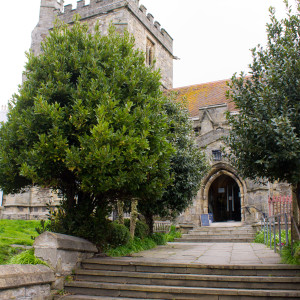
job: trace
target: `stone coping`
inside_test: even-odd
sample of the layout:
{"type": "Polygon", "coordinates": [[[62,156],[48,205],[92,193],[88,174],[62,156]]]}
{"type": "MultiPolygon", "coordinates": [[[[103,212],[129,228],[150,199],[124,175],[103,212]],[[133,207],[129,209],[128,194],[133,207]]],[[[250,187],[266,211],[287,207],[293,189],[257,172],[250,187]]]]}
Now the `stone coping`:
{"type": "Polygon", "coordinates": [[[55,281],[54,273],[49,267],[42,265],[0,265],[0,290],[17,288],[25,286],[31,286],[51,283],[55,281]]]}
{"type": "Polygon", "coordinates": [[[36,238],[34,244],[34,248],[42,248],[62,250],[93,253],[97,253],[98,251],[95,245],[94,245],[90,242],[84,239],[77,237],[62,234],[50,232],[46,231],[40,235],[36,238]]]}

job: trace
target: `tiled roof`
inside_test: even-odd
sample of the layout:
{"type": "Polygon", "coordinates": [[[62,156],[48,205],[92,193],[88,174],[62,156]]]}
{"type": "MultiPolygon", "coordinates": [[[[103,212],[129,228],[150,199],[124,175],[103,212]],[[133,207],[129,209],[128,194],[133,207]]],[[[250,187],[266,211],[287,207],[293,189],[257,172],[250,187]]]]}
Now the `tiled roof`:
{"type": "Polygon", "coordinates": [[[230,80],[221,80],[223,81],[218,81],[189,86],[185,87],[175,88],[170,91],[178,92],[178,97],[184,97],[187,103],[187,107],[192,117],[197,117],[199,114],[199,108],[211,105],[215,105],[225,103],[227,103],[229,111],[235,110],[234,104],[229,101],[226,97],[226,91],[229,89],[226,83],[230,80]]]}

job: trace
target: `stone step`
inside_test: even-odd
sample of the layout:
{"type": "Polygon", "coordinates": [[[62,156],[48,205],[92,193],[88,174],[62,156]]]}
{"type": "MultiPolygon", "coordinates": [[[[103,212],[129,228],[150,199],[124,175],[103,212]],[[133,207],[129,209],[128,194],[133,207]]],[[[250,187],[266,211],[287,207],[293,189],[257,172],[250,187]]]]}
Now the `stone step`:
{"type": "Polygon", "coordinates": [[[191,287],[224,288],[247,289],[262,289],[266,290],[270,289],[291,290],[299,290],[300,284],[300,277],[294,277],[290,278],[286,277],[272,277],[250,276],[233,276],[211,275],[172,274],[168,273],[155,273],[133,272],[127,272],[100,270],[87,270],[79,269],[75,271],[75,281],[87,281],[107,283],[133,284],[152,285],[163,285],[172,286],[191,287]]]}
{"type": "Polygon", "coordinates": [[[210,237],[224,237],[229,238],[238,237],[251,238],[255,238],[255,234],[251,234],[247,233],[243,234],[239,233],[233,234],[227,234],[215,233],[201,234],[197,234],[193,233],[195,234],[184,234],[183,233],[182,238],[191,237],[201,237],[205,238],[210,237]]]}
{"type": "Polygon", "coordinates": [[[92,270],[122,271],[131,272],[165,273],[180,274],[218,275],[222,275],[229,276],[227,275],[244,276],[259,276],[300,277],[300,266],[279,264],[271,265],[212,265],[190,264],[176,263],[141,261],[136,261],[132,258],[126,260],[107,258],[90,258],[92,259],[87,259],[82,262],[82,268],[92,270]]]}
{"type": "Polygon", "coordinates": [[[218,288],[204,288],[164,286],[153,286],[130,284],[102,283],[94,282],[74,281],[66,283],[65,288],[66,292],[83,295],[98,296],[121,297],[127,298],[125,297],[148,299],[208,299],[221,299],[225,300],[234,299],[275,299],[279,300],[288,299],[300,299],[300,291],[290,290],[262,290],[232,289],[228,288],[224,289],[218,288]]]}
{"type": "MultiPolygon", "coordinates": [[[[194,230],[196,231],[191,231],[187,234],[192,235],[207,235],[218,234],[222,234],[226,233],[228,235],[234,235],[239,234],[237,235],[244,234],[248,234],[255,235],[255,232],[250,230],[245,230],[233,231],[225,232],[221,230],[204,230],[206,231],[196,230],[198,231],[194,230]]],[[[183,234],[186,235],[187,233],[183,234]]]]}
{"type": "Polygon", "coordinates": [[[99,296],[81,295],[68,295],[66,296],[60,297],[59,300],[99,300],[97,299],[108,300],[142,300],[142,298],[131,298],[125,297],[127,298],[117,297],[113,297],[99,296]]]}
{"type": "Polygon", "coordinates": [[[234,243],[232,242],[241,243],[249,243],[253,242],[253,238],[245,238],[239,237],[241,238],[229,237],[216,237],[218,238],[210,237],[206,237],[208,238],[202,237],[188,237],[186,238],[177,238],[173,241],[175,242],[192,243],[234,243]]]}
{"type": "Polygon", "coordinates": [[[192,231],[214,230],[218,231],[219,230],[225,231],[223,230],[230,231],[241,231],[248,230],[255,231],[255,230],[252,226],[248,226],[232,227],[221,227],[207,226],[203,226],[201,227],[197,227],[191,230],[192,231]]]}

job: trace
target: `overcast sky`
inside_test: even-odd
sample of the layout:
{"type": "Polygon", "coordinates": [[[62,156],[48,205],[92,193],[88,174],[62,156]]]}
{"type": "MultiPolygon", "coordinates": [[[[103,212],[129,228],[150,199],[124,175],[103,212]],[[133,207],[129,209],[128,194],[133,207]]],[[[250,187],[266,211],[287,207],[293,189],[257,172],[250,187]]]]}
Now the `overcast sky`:
{"type": "MultiPolygon", "coordinates": [[[[266,38],[266,24],[269,20],[269,14],[268,9],[271,5],[275,7],[280,18],[285,17],[285,7],[282,0],[154,0],[139,0],[161,25],[174,39],[174,55],[181,59],[174,62],[174,87],[179,87],[230,78],[234,72],[248,71],[248,64],[252,61],[250,49],[259,44],[265,44],[266,38]]],[[[22,73],[26,59],[24,52],[29,49],[31,41],[31,33],[34,27],[38,23],[40,0],[2,0],[0,24],[1,32],[0,63],[1,68],[0,77],[0,105],[6,104],[12,94],[16,92],[22,79],[22,73]]],[[[76,6],[76,0],[65,0],[65,5],[72,3],[76,6]]]]}

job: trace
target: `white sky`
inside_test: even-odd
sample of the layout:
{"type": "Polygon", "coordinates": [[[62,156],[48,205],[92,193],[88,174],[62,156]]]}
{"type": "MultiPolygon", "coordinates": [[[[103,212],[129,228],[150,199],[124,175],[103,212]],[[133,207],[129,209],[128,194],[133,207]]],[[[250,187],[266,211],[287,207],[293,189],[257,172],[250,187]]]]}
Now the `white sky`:
{"type": "MultiPolygon", "coordinates": [[[[174,39],[174,55],[181,59],[174,62],[174,87],[179,87],[230,78],[236,72],[247,71],[248,64],[252,62],[250,49],[260,43],[264,46],[266,38],[265,26],[269,19],[268,9],[271,5],[275,7],[280,18],[285,16],[285,7],[282,0],[154,0],[140,0],[140,3],[146,6],[148,10],[161,25],[174,39]]],[[[22,80],[22,73],[26,59],[24,53],[29,49],[31,41],[31,33],[34,27],[38,23],[40,0],[3,0],[1,4],[1,14],[0,23],[1,33],[0,64],[1,68],[0,77],[0,105],[6,104],[13,93],[17,92],[18,86],[22,80]]],[[[76,5],[76,0],[65,0],[65,5],[72,3],[76,5]]]]}

